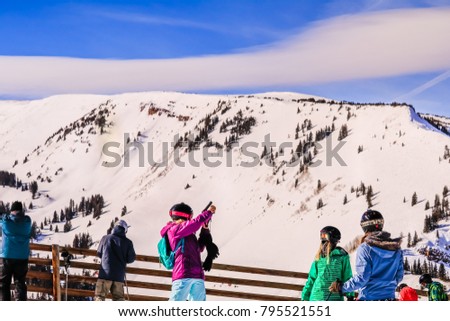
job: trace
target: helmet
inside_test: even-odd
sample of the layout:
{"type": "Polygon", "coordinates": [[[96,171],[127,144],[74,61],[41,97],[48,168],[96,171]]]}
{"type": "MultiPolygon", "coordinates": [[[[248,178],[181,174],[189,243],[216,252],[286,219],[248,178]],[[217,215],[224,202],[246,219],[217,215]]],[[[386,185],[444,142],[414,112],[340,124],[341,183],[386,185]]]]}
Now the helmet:
{"type": "Polygon", "coordinates": [[[193,217],[193,212],[192,208],[188,205],[184,203],[178,203],[180,204],[176,204],[170,209],[169,214],[170,215],[172,219],[180,219],[189,220],[193,217]]]}
{"type": "Polygon", "coordinates": [[[424,274],[420,276],[419,281],[420,284],[425,283],[423,284],[428,284],[432,283],[432,278],[430,274],[424,274]]]}
{"type": "Polygon", "coordinates": [[[320,236],[322,241],[327,240],[325,241],[329,241],[332,243],[337,244],[340,239],[341,239],[341,235],[340,231],[336,228],[332,226],[325,226],[320,232],[320,236]]]}
{"type": "Polygon", "coordinates": [[[382,231],[384,223],[384,219],[380,212],[373,210],[368,209],[363,215],[362,215],[360,224],[364,232],[382,231]]]}
{"type": "Polygon", "coordinates": [[[126,234],[127,232],[129,227],[131,227],[126,223],[127,222],[123,220],[119,220],[116,224],[116,226],[122,227],[124,230],[126,234]]]}

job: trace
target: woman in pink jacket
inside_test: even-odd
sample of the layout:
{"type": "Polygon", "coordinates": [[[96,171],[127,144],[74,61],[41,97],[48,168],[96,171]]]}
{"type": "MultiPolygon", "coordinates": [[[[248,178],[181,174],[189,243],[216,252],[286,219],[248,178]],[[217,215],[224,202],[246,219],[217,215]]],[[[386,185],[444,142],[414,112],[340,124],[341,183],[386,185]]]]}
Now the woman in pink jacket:
{"type": "Polygon", "coordinates": [[[206,301],[206,293],[204,281],[204,273],[200,254],[205,247],[200,245],[195,234],[202,226],[206,226],[215,212],[216,208],[212,205],[205,211],[194,218],[192,208],[185,203],[180,203],[173,206],[169,212],[172,219],[161,231],[162,238],[167,234],[169,241],[172,250],[176,248],[174,266],[172,274],[172,289],[170,301],[184,301],[188,300],[195,301],[206,301]]]}

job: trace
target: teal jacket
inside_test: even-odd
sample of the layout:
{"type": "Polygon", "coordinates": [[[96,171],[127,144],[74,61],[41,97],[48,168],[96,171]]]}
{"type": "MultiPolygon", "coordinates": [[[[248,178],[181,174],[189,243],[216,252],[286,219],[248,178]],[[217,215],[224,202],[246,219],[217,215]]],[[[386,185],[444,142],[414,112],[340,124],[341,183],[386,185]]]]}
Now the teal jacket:
{"type": "MultiPolygon", "coordinates": [[[[332,282],[336,281],[338,279],[343,282],[346,281],[352,277],[352,271],[348,253],[343,249],[338,247],[331,251],[329,260],[325,257],[320,257],[320,259],[313,262],[308,276],[308,279],[302,291],[301,299],[305,301],[343,301],[344,297],[338,293],[334,293],[330,295],[329,288],[332,282]]],[[[354,293],[348,293],[347,296],[354,296],[354,293]]]]}
{"type": "Polygon", "coordinates": [[[1,258],[10,259],[28,259],[30,251],[29,246],[32,222],[29,216],[22,214],[10,215],[12,214],[3,214],[1,219],[2,235],[2,246],[0,256],[1,258]]]}

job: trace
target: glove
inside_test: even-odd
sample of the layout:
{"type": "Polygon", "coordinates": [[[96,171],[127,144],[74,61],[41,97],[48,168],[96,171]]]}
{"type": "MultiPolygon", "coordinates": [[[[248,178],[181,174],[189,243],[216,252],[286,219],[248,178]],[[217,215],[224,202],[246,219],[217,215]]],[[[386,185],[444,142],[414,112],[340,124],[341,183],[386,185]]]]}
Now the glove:
{"type": "Polygon", "coordinates": [[[213,242],[212,239],[212,237],[208,229],[203,227],[201,230],[200,235],[198,241],[200,246],[204,246],[206,247],[213,242]]]}
{"type": "Polygon", "coordinates": [[[335,293],[342,293],[342,282],[340,281],[336,281],[332,283],[329,288],[329,291],[335,293]]]}
{"type": "Polygon", "coordinates": [[[207,250],[208,254],[202,266],[205,271],[210,271],[212,266],[213,260],[217,258],[220,255],[219,250],[216,244],[212,243],[208,245],[207,246],[207,250]]]}

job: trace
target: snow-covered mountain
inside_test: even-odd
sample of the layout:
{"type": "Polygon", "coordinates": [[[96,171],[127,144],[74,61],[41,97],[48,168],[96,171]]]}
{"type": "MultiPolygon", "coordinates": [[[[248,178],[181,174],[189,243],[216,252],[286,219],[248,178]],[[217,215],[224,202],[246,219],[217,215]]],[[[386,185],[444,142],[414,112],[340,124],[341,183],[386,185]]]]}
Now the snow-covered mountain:
{"type": "Polygon", "coordinates": [[[450,137],[419,116],[409,105],[363,104],[344,102],[294,93],[271,93],[237,96],[198,95],[167,92],[150,92],[105,96],[83,95],[61,95],[33,101],[0,101],[0,171],[14,173],[23,183],[38,182],[38,192],[33,200],[31,192],[11,187],[0,187],[0,200],[6,203],[17,199],[34,206],[28,213],[39,226],[70,205],[71,198],[77,206],[83,197],[102,194],[106,205],[98,218],[78,213],[71,221],[71,232],[63,233],[63,223],[44,224],[39,241],[45,243],[72,244],[75,234],[88,232],[94,241],[93,248],[125,205],[128,213],[123,217],[131,226],[129,236],[140,254],[155,255],[160,228],[168,221],[168,210],[175,203],[183,201],[189,204],[198,212],[212,199],[218,209],[212,224],[212,231],[221,253],[218,262],[307,272],[319,243],[318,232],[323,226],[334,225],[342,231],[342,246],[350,244],[361,232],[359,221],[369,202],[385,216],[385,229],[395,236],[402,234],[406,237],[416,232],[422,241],[405,252],[408,256],[424,258],[419,252],[425,245],[450,258],[450,225],[441,219],[438,232],[423,233],[425,217],[432,215],[437,194],[444,210],[450,195],[443,195],[444,186],[450,186],[450,137]],[[370,190],[372,194],[369,201],[366,193],[370,190]],[[273,145],[262,144],[270,140],[273,145]]]}

